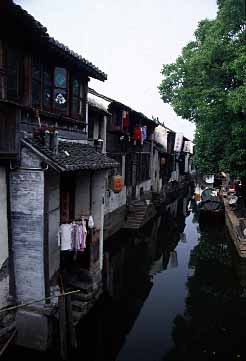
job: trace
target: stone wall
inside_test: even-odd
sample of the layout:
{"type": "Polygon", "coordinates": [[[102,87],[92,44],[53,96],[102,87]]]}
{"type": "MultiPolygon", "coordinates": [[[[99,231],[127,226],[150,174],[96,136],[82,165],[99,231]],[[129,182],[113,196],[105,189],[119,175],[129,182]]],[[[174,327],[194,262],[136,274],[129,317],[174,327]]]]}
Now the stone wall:
{"type": "Polygon", "coordinates": [[[10,191],[11,213],[12,238],[13,246],[14,262],[16,286],[16,294],[17,302],[24,302],[37,299],[41,299],[45,296],[44,277],[44,251],[43,247],[44,231],[44,172],[41,170],[31,170],[31,168],[39,169],[40,165],[40,160],[25,148],[22,152],[22,165],[25,169],[18,168],[10,172],[10,191]]]}
{"type": "Polygon", "coordinates": [[[7,210],[7,197],[6,176],[6,172],[4,167],[0,167],[0,269],[6,260],[8,256],[8,241],[7,210]]]}

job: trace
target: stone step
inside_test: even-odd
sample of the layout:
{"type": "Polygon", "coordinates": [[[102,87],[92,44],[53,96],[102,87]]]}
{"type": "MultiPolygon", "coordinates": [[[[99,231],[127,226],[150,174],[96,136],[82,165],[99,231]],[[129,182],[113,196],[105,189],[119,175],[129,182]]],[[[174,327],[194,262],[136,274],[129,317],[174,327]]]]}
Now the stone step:
{"type": "Polygon", "coordinates": [[[81,312],[75,311],[73,309],[72,313],[73,321],[73,325],[76,326],[79,322],[82,317],[83,314],[81,312]]]}
{"type": "Polygon", "coordinates": [[[86,307],[87,302],[83,302],[78,300],[72,300],[71,305],[72,303],[72,308],[74,311],[83,312],[86,307]]]}
{"type": "Polygon", "coordinates": [[[124,224],[132,223],[136,223],[141,224],[143,220],[142,218],[140,219],[132,218],[134,219],[127,219],[126,223],[124,224]]]}
{"type": "Polygon", "coordinates": [[[128,219],[127,217],[127,222],[131,221],[142,222],[142,220],[145,218],[143,217],[129,217],[128,219]]]}

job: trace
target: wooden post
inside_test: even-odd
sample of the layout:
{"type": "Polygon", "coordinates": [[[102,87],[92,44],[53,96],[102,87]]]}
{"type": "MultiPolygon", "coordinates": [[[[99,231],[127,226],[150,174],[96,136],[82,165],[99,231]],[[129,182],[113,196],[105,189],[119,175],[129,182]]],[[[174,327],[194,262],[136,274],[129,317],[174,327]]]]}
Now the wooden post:
{"type": "Polygon", "coordinates": [[[62,360],[67,360],[67,328],[66,315],[66,311],[65,296],[61,296],[60,298],[59,296],[59,326],[60,346],[60,355],[62,360]]]}
{"type": "Polygon", "coordinates": [[[77,347],[77,340],[76,335],[75,328],[73,324],[72,310],[71,295],[67,295],[66,298],[66,318],[68,330],[68,335],[69,349],[76,349],[77,347]]]}

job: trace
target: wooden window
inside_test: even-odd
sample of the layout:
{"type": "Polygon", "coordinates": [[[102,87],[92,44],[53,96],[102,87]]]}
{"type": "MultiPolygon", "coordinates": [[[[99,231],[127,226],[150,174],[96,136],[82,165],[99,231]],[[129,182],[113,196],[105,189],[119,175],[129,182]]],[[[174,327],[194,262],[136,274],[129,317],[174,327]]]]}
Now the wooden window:
{"type": "Polygon", "coordinates": [[[69,83],[68,71],[64,68],[60,67],[53,67],[41,64],[39,60],[33,58],[32,65],[32,106],[35,108],[39,108],[43,110],[54,111],[60,113],[68,114],[72,117],[77,118],[81,118],[82,114],[82,108],[85,91],[82,81],[74,77],[72,79],[69,83]]]}
{"type": "Polygon", "coordinates": [[[71,116],[78,117],[82,116],[81,115],[82,103],[84,92],[83,86],[81,82],[77,79],[73,78],[72,80],[71,89],[71,116]]]}
{"type": "Polygon", "coordinates": [[[52,108],[52,92],[53,88],[52,79],[52,72],[51,68],[43,66],[43,75],[42,94],[42,101],[43,109],[46,110],[51,110],[52,108]]]}
{"type": "Polygon", "coordinates": [[[18,51],[16,49],[12,48],[8,48],[7,51],[7,97],[11,99],[18,99],[20,95],[20,55],[18,51]]]}
{"type": "Polygon", "coordinates": [[[68,100],[67,87],[68,80],[67,79],[67,72],[66,68],[56,67],[54,73],[54,81],[53,100],[53,104],[54,110],[65,113],[67,112],[67,104],[68,100]]]}

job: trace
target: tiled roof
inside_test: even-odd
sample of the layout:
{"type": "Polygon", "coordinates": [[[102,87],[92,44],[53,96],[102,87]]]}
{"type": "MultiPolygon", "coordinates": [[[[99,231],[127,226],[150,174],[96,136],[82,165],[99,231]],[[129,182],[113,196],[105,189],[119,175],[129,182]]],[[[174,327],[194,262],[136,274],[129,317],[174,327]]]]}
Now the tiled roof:
{"type": "Polygon", "coordinates": [[[105,104],[103,104],[94,97],[93,96],[89,94],[88,97],[88,101],[89,109],[91,108],[93,110],[103,113],[107,115],[111,115],[110,114],[107,109],[104,105],[105,104]]]}
{"type": "Polygon", "coordinates": [[[55,52],[59,55],[65,57],[66,61],[70,62],[74,66],[76,66],[78,70],[82,70],[87,72],[89,76],[103,81],[107,79],[107,75],[90,62],[73,51],[66,46],[49,36],[46,28],[31,15],[19,5],[15,4],[12,0],[3,0],[4,5],[3,6],[14,15],[21,26],[25,26],[26,30],[36,37],[51,50],[55,52]]]}
{"type": "Polygon", "coordinates": [[[26,145],[30,147],[40,155],[47,163],[53,165],[57,169],[61,171],[91,170],[96,170],[113,168],[119,166],[118,162],[108,157],[104,154],[97,152],[94,147],[87,144],[83,144],[72,141],[63,141],[59,140],[58,153],[56,154],[47,147],[41,144],[40,141],[32,138],[25,138],[22,142],[26,145]]]}
{"type": "Polygon", "coordinates": [[[115,108],[121,110],[125,110],[130,112],[133,116],[133,117],[142,119],[143,120],[147,123],[151,125],[156,126],[158,125],[155,119],[151,119],[144,115],[143,113],[135,111],[128,106],[124,104],[114,100],[109,104],[108,108],[109,112],[111,112],[112,113],[115,108]]]}

